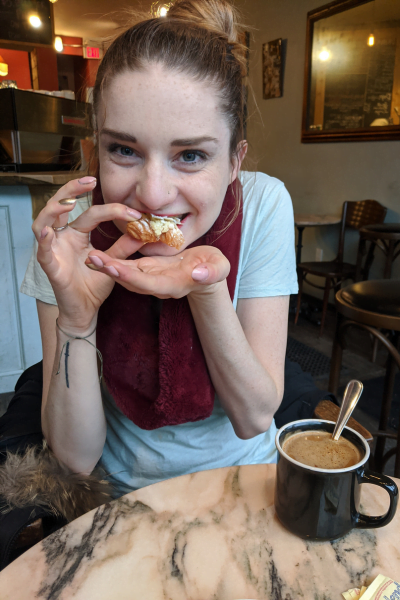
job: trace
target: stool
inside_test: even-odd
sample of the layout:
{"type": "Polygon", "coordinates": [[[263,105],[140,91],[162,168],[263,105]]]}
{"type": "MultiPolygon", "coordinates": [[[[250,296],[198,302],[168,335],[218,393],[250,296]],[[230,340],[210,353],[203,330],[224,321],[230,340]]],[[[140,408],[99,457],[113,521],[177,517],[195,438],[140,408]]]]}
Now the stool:
{"type": "Polygon", "coordinates": [[[385,464],[391,456],[396,455],[395,468],[395,476],[400,478],[400,444],[385,453],[385,444],[386,438],[398,439],[398,434],[387,431],[394,385],[396,366],[400,369],[400,353],[398,349],[400,333],[400,280],[372,280],[353,284],[337,292],[335,299],[337,314],[336,328],[333,348],[329,384],[329,391],[336,394],[339,383],[342,351],[345,346],[345,333],[349,327],[357,327],[367,331],[384,345],[389,353],[385,376],[383,398],[378,431],[372,433],[377,439],[376,449],[371,461],[374,469],[382,472],[385,464]],[[379,330],[384,329],[391,331],[390,339],[379,330]]]}
{"type": "Polygon", "coordinates": [[[363,227],[359,230],[360,238],[358,249],[356,272],[356,281],[364,280],[368,279],[368,274],[374,258],[375,247],[378,246],[386,257],[386,259],[383,278],[390,279],[391,275],[392,264],[400,254],[400,223],[383,223],[368,225],[363,227]],[[363,257],[366,252],[366,243],[368,240],[370,243],[366,260],[363,269],[361,265],[363,257]]]}

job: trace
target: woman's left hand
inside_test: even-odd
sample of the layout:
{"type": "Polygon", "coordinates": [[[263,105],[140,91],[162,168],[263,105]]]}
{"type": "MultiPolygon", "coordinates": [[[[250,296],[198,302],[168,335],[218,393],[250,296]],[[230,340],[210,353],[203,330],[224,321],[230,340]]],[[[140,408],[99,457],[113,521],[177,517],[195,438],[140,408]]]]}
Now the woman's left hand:
{"type": "Polygon", "coordinates": [[[198,246],[184,251],[174,256],[168,257],[158,256],[141,258],[137,260],[120,260],[113,258],[102,252],[95,250],[90,252],[86,264],[108,275],[129,290],[141,294],[152,295],[162,299],[173,298],[177,299],[186,296],[192,292],[210,291],[217,283],[225,280],[230,270],[230,263],[219,250],[211,246],[198,246]],[[107,266],[107,272],[103,269],[107,266]]]}

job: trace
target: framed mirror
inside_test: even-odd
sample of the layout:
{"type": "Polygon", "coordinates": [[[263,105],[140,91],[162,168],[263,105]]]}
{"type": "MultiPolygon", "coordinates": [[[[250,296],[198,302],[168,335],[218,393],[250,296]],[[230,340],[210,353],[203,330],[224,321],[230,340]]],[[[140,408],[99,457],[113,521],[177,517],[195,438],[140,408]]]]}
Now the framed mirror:
{"type": "Polygon", "coordinates": [[[307,14],[306,58],[302,129],[301,141],[306,143],[317,142],[382,140],[400,140],[400,0],[336,0],[307,14]]]}

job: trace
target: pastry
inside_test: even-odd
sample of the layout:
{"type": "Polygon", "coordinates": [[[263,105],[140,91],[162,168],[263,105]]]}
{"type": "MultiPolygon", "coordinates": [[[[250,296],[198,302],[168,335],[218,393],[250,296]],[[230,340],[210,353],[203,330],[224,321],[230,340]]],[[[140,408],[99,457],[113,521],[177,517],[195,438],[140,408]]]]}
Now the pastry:
{"type": "Polygon", "coordinates": [[[145,243],[151,243],[160,241],[172,247],[178,249],[184,244],[184,237],[177,225],[181,220],[177,217],[161,217],[143,212],[142,218],[128,223],[127,227],[127,231],[132,237],[145,243]]]}

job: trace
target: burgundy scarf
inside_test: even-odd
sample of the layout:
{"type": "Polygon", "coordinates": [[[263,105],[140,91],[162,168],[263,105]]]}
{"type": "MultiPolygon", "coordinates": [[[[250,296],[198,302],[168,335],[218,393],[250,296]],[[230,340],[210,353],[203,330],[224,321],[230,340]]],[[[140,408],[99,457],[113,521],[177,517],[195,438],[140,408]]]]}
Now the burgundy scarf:
{"type": "MultiPolygon", "coordinates": [[[[197,421],[208,417],[212,414],[215,394],[187,298],[160,300],[156,297],[133,293],[117,283],[99,311],[97,333],[97,345],[103,356],[105,382],[117,405],[126,416],[142,429],[150,430],[165,426],[197,421]]],[[[239,259],[242,219],[242,211],[230,227],[221,234],[235,208],[236,200],[232,188],[236,186],[236,196],[242,193],[241,183],[237,179],[227,190],[221,213],[210,230],[191,246],[212,245],[220,250],[230,262],[231,268],[227,281],[229,292],[232,300],[234,295],[239,259]]],[[[91,233],[91,242],[96,249],[105,251],[122,235],[112,222],[106,222],[91,233]]],[[[93,194],[93,204],[103,204],[99,183],[93,194]]],[[[129,259],[137,259],[142,256],[137,253],[129,259]]]]}

